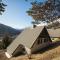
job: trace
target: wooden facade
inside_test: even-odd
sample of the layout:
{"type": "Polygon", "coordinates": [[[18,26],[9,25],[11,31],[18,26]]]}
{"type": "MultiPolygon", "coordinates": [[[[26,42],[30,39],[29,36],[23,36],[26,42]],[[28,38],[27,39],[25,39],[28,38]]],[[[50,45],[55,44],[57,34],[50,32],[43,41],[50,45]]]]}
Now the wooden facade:
{"type": "Polygon", "coordinates": [[[48,32],[45,27],[44,28],[41,32],[40,34],[31,48],[31,52],[34,53],[43,48],[47,46],[52,42],[48,33],[48,32]]]}

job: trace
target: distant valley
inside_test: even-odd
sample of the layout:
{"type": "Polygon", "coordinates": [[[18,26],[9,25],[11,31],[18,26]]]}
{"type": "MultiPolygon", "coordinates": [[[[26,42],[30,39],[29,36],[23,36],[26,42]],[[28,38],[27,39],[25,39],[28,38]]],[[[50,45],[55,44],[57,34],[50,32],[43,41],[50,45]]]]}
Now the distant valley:
{"type": "Polygon", "coordinates": [[[7,33],[11,36],[15,36],[19,34],[20,32],[21,34],[22,29],[18,30],[19,29],[15,29],[6,25],[0,23],[0,37],[2,37],[7,33]]]}

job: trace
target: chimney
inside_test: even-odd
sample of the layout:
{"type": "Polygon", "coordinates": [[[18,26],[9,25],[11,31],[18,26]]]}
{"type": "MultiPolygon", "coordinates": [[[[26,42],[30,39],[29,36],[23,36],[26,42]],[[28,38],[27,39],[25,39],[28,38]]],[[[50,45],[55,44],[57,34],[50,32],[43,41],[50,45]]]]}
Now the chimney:
{"type": "Polygon", "coordinates": [[[33,28],[37,27],[35,26],[37,25],[33,25],[33,28]]]}

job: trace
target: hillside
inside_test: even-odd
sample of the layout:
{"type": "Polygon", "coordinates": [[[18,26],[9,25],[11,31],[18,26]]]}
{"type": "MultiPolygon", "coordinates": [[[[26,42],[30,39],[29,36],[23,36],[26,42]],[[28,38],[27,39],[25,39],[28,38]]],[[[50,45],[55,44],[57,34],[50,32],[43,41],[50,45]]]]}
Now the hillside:
{"type": "Polygon", "coordinates": [[[19,57],[13,57],[9,59],[8,59],[4,53],[4,51],[0,51],[0,60],[60,60],[60,42],[57,42],[53,44],[48,47],[48,49],[46,48],[42,50],[36,54],[32,54],[31,57],[31,59],[29,59],[27,55],[17,56],[19,57]]]}
{"type": "Polygon", "coordinates": [[[60,60],[60,46],[58,47],[57,47],[51,50],[45,52],[41,54],[33,54],[31,59],[28,59],[27,55],[25,56],[21,56],[9,59],[12,60],[60,60]]]}
{"type": "Polygon", "coordinates": [[[14,35],[16,35],[20,33],[21,31],[22,30],[15,29],[11,27],[7,26],[3,24],[0,24],[0,37],[4,36],[5,33],[8,33],[13,36],[14,35]]]}
{"type": "Polygon", "coordinates": [[[51,46],[50,46],[48,50],[46,49],[43,50],[45,51],[41,53],[41,52],[37,54],[33,54],[31,55],[31,59],[28,59],[27,55],[23,56],[16,57],[9,59],[12,60],[60,60],[60,42],[58,42],[56,43],[51,46]]]}

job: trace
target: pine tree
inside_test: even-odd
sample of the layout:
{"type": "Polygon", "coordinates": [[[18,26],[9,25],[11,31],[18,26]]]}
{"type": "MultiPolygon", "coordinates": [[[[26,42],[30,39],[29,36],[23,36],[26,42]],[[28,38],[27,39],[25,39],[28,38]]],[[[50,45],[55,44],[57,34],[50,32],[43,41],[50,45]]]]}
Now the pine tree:
{"type": "MultiPolygon", "coordinates": [[[[34,22],[37,22],[35,21],[40,22],[44,22],[49,23],[54,21],[59,18],[60,18],[60,0],[47,0],[49,1],[41,2],[34,2],[30,3],[32,4],[32,6],[29,10],[28,12],[27,10],[28,15],[32,16],[34,20],[34,22]]],[[[35,24],[36,24],[37,23],[35,23],[35,24]]]]}
{"type": "Polygon", "coordinates": [[[10,37],[9,33],[6,33],[4,36],[2,41],[3,45],[2,46],[4,50],[5,48],[6,50],[7,46],[9,46],[10,42],[11,44],[10,37]]]}
{"type": "Polygon", "coordinates": [[[2,15],[2,12],[6,11],[5,10],[5,6],[8,6],[1,1],[3,0],[0,0],[0,15],[2,15]]]}

